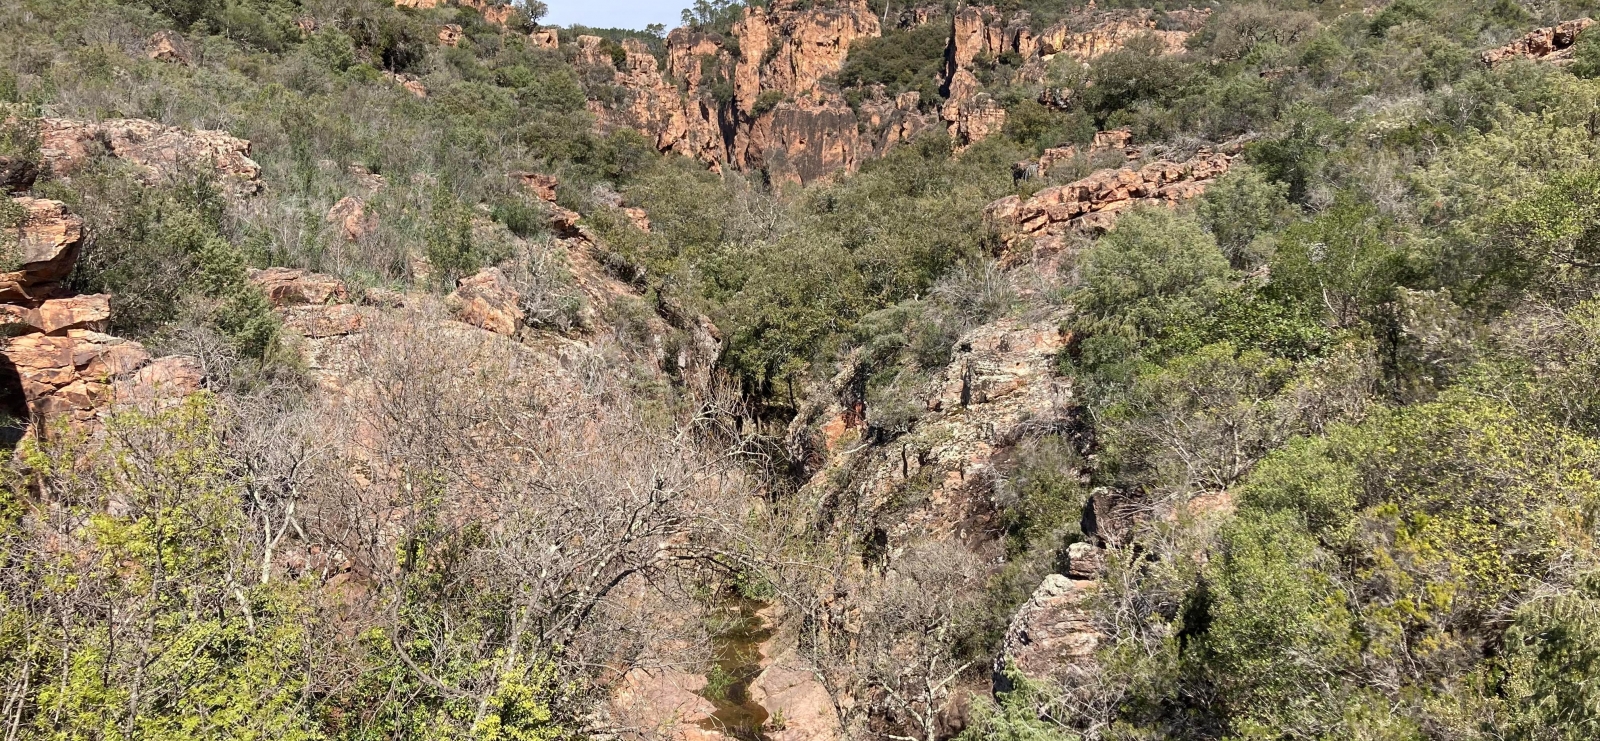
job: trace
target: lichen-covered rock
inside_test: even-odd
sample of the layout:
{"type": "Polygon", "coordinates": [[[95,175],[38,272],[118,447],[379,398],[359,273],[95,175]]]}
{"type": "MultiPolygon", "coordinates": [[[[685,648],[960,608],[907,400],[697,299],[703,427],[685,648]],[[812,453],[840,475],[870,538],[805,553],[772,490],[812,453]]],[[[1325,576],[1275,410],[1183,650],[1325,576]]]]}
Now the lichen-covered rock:
{"type": "Polygon", "coordinates": [[[248,272],[249,280],[261,288],[274,307],[307,304],[346,303],[350,298],[344,282],[330,276],[298,269],[274,267],[261,270],[253,269],[248,272]]]}
{"type": "Polygon", "coordinates": [[[41,156],[56,175],[69,175],[86,164],[91,156],[103,150],[105,154],[137,165],[145,181],[158,181],[180,175],[185,169],[199,165],[213,167],[234,194],[256,193],[261,187],[259,165],[249,157],[250,143],[221,131],[180,129],[141,119],[115,119],[96,123],[66,119],[40,118],[41,156]]]}

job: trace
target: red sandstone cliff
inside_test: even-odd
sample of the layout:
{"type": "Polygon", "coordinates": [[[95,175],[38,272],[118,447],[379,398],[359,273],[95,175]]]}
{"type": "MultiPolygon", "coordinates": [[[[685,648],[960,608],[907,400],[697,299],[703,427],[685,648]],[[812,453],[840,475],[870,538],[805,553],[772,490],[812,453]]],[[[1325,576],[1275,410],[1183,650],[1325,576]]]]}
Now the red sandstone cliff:
{"type": "MultiPolygon", "coordinates": [[[[890,97],[881,89],[866,89],[853,107],[831,79],[844,65],[853,44],[882,35],[881,23],[863,0],[802,7],[794,0],[777,0],[768,8],[749,8],[727,37],[680,27],[666,37],[662,63],[637,41],[625,41],[620,66],[598,36],[579,37],[577,63],[614,86],[620,95],[589,101],[602,126],[632,128],[652,138],[659,150],[697,158],[714,168],[763,169],[777,182],[810,182],[840,170],[851,171],[892,146],[935,126],[947,128],[957,149],[977,142],[1004,127],[1005,110],[983,90],[974,71],[981,62],[1007,55],[1021,61],[1015,76],[1026,83],[1042,80],[1045,62],[1059,53],[1086,62],[1143,35],[1153,35],[1174,52],[1182,51],[1188,30],[1158,30],[1155,12],[1082,10],[1035,33],[1026,13],[1006,15],[991,7],[966,7],[951,15],[939,8],[915,8],[900,15],[901,27],[940,23],[949,26],[945,67],[938,82],[946,97],[928,102],[912,92],[890,97]]],[[[1207,16],[1204,11],[1167,14],[1168,27],[1197,28],[1207,16]]]]}

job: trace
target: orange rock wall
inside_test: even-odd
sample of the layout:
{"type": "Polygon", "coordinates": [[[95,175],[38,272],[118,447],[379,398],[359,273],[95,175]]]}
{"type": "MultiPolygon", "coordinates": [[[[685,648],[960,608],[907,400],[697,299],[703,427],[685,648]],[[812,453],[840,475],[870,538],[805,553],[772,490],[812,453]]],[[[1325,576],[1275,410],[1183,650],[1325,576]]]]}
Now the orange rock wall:
{"type": "MultiPolygon", "coordinates": [[[[959,150],[1003,129],[1006,111],[981,88],[973,71],[978,61],[1012,53],[1023,61],[1019,76],[1027,80],[1042,79],[1045,60],[1062,52],[1085,62],[1120,47],[1136,36],[1151,34],[1172,52],[1181,51],[1188,31],[1156,29],[1156,14],[1150,11],[1083,11],[1035,35],[1025,13],[1006,16],[992,7],[967,7],[952,15],[939,8],[921,7],[902,12],[897,21],[904,26],[944,22],[951,27],[942,85],[949,96],[932,112],[914,93],[893,98],[871,90],[853,109],[829,79],[843,67],[853,43],[882,35],[882,25],[863,0],[846,0],[823,7],[800,7],[792,0],[779,0],[767,8],[750,8],[731,29],[731,39],[683,28],[674,30],[666,39],[662,65],[639,42],[625,41],[626,61],[618,67],[598,37],[580,37],[577,63],[606,72],[624,93],[622,103],[589,103],[603,127],[630,127],[651,136],[659,150],[694,157],[717,169],[726,165],[742,170],[764,169],[774,181],[802,183],[824,178],[836,171],[852,171],[892,146],[935,126],[945,126],[959,150]]],[[[1186,20],[1196,28],[1207,16],[1201,12],[1186,20]]]]}

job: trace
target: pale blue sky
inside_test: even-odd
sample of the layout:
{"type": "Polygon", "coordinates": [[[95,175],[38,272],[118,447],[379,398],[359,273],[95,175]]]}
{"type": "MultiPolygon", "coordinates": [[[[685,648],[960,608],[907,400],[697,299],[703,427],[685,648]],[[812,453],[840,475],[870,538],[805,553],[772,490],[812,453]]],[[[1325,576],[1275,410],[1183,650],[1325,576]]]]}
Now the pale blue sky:
{"type": "Polygon", "coordinates": [[[546,25],[568,26],[576,23],[593,27],[607,27],[641,29],[651,23],[660,23],[670,29],[678,25],[681,10],[691,4],[693,0],[546,0],[550,12],[540,21],[546,25]]]}

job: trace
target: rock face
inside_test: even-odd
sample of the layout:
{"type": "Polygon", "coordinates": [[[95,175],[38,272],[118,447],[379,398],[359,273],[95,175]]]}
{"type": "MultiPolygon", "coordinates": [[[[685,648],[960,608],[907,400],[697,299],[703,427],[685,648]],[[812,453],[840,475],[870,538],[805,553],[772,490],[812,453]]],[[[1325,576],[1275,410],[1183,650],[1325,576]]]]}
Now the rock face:
{"type": "Polygon", "coordinates": [[[996,662],[994,679],[996,690],[1002,692],[1010,689],[1012,683],[1005,673],[1012,669],[1031,679],[1048,681],[1069,691],[1097,670],[1094,655],[1102,636],[1094,621],[1090,603],[1098,585],[1095,580],[1069,578],[1060,574],[1050,574],[1035,591],[1029,600],[1015,615],[1009,625],[996,662]]]}
{"type": "Polygon", "coordinates": [[[11,200],[25,211],[22,222],[8,240],[13,254],[6,256],[19,265],[17,270],[0,274],[0,301],[26,302],[48,298],[59,290],[58,282],[66,278],[76,263],[81,243],[83,222],[80,216],[69,213],[62,202],[18,196],[11,200]]]}
{"type": "Polygon", "coordinates": [[[1550,27],[1539,28],[1506,45],[1485,51],[1480,56],[1481,62],[1490,67],[1514,59],[1523,58],[1562,64],[1571,60],[1578,36],[1596,22],[1589,18],[1579,18],[1550,27]]]}
{"type": "Polygon", "coordinates": [[[579,36],[577,62],[622,91],[621,98],[589,101],[602,126],[634,128],[652,138],[659,150],[696,158],[717,169],[764,170],[777,182],[810,182],[840,170],[850,171],[894,145],[938,125],[947,128],[956,147],[966,147],[1003,128],[1005,110],[979,87],[974,66],[980,61],[1009,55],[1020,61],[1018,81],[1035,84],[1043,79],[1045,61],[1059,53],[1087,61],[1147,34],[1170,52],[1180,52],[1190,30],[1203,24],[1208,11],[1079,11],[1035,36],[1025,14],[1006,15],[991,7],[967,7],[950,16],[943,8],[921,7],[903,12],[897,22],[903,27],[945,22],[952,28],[940,81],[945,100],[922,100],[916,92],[890,97],[881,89],[867,89],[852,105],[831,79],[843,66],[853,44],[882,35],[881,23],[863,0],[843,0],[830,4],[777,0],[768,7],[751,7],[731,29],[732,40],[682,27],[667,36],[663,64],[636,41],[623,41],[620,66],[599,36],[579,36]]]}
{"type": "Polygon", "coordinates": [[[1067,340],[1060,327],[1069,314],[1065,309],[1029,318],[1006,318],[971,330],[956,342],[951,363],[912,396],[911,420],[886,430],[876,421],[886,414],[852,395],[854,369],[848,368],[835,380],[835,401],[828,407],[804,408],[789,427],[789,446],[795,458],[808,461],[811,487],[824,487],[845,468],[854,472],[849,478],[864,499],[858,506],[872,511],[890,502],[916,502],[882,525],[891,547],[915,538],[954,539],[982,546],[995,537],[991,499],[997,464],[1011,447],[1026,438],[1052,432],[1071,432],[1076,424],[1075,399],[1070,379],[1055,374],[1055,359],[1067,340]]]}
{"type": "MultiPolygon", "coordinates": [[[[161,369],[140,376],[136,373],[153,362],[141,344],[101,333],[112,313],[108,295],[64,296],[60,283],[73,269],[82,241],[82,218],[68,212],[61,202],[19,196],[11,200],[27,213],[21,224],[1,241],[14,250],[19,269],[0,275],[0,319],[11,336],[0,349],[0,402],[6,414],[40,431],[39,423],[63,418],[77,424],[92,424],[107,405],[116,400],[150,400],[166,393],[182,394],[200,388],[199,374],[181,370],[194,367],[191,359],[163,359],[161,369]]],[[[12,437],[23,428],[10,424],[5,436],[12,437]]]]}
{"type": "Polygon", "coordinates": [[[213,130],[184,130],[141,119],[116,119],[95,123],[75,120],[46,118],[40,120],[41,152],[44,162],[57,176],[68,176],[88,163],[91,157],[100,152],[136,165],[147,183],[168,179],[182,173],[185,167],[206,166],[213,168],[232,192],[243,195],[257,192],[261,187],[259,165],[249,157],[250,142],[213,130]]]}

